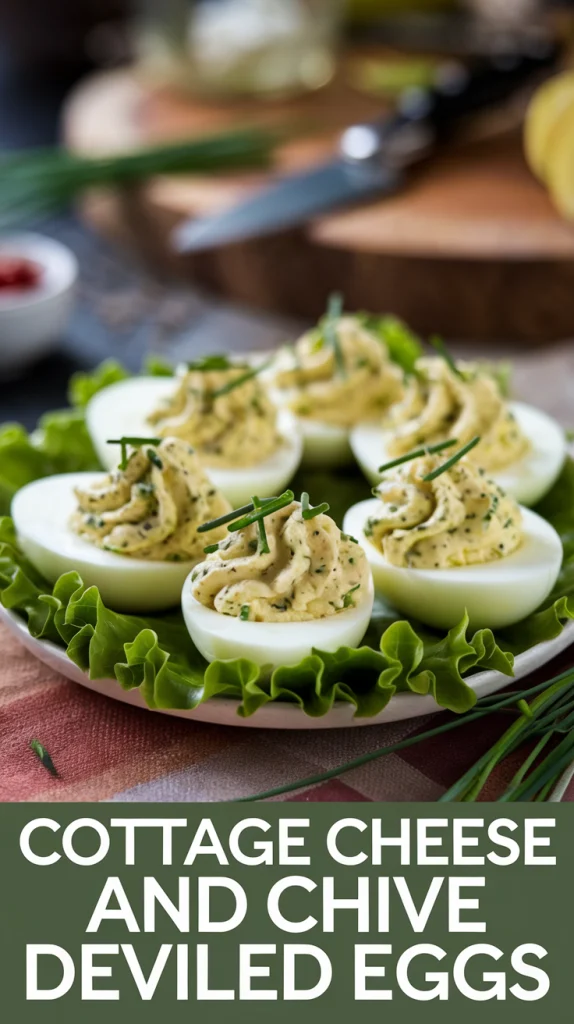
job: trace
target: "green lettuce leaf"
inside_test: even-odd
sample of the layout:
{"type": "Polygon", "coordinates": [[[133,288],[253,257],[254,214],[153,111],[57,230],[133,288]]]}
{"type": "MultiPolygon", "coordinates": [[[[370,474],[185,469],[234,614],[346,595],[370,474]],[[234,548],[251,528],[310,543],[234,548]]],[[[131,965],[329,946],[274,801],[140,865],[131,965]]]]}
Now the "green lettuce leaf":
{"type": "Polygon", "coordinates": [[[413,371],[416,360],[422,355],[422,347],[419,337],[411,331],[409,327],[400,319],[391,315],[376,315],[361,313],[359,317],[364,326],[380,337],[385,343],[388,349],[390,358],[402,367],[405,372],[409,373],[413,371]]]}
{"type": "Polygon", "coordinates": [[[0,428],[0,514],[8,514],[13,495],[23,486],[37,479],[59,473],[94,470],[100,467],[81,412],[77,410],[64,410],[45,414],[41,419],[36,430],[31,435],[19,424],[7,424],[0,428]]]}
{"type": "Polygon", "coordinates": [[[128,378],[130,374],[119,362],[113,359],[107,359],[91,371],[79,371],[72,375],[68,388],[68,398],[72,406],[81,409],[85,408],[89,401],[97,392],[114,383],[128,378]]]}

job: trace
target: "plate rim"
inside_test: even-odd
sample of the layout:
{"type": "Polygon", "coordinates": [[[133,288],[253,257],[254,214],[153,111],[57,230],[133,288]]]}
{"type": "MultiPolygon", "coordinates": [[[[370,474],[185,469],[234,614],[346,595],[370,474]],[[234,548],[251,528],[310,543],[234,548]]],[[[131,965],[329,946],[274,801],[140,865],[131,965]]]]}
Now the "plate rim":
{"type": "MultiPolygon", "coordinates": [[[[50,641],[32,637],[25,619],[0,604],[0,619],[24,646],[40,661],[69,680],[100,694],[137,708],[191,721],[237,727],[306,730],[371,726],[407,720],[444,711],[431,696],[403,692],[395,695],[381,713],[369,718],[355,718],[353,705],[346,702],[336,702],[326,715],[316,718],[305,714],[298,705],[276,701],[269,702],[247,719],[237,713],[241,701],[228,697],[210,698],[194,709],[149,709],[138,689],[124,691],[115,679],[93,680],[67,657],[65,649],[50,641]]],[[[538,644],[517,656],[515,660],[515,674],[511,678],[495,670],[483,670],[468,678],[469,685],[481,696],[493,694],[540,667],[574,643],[574,620],[568,620],[559,636],[538,644]]]]}

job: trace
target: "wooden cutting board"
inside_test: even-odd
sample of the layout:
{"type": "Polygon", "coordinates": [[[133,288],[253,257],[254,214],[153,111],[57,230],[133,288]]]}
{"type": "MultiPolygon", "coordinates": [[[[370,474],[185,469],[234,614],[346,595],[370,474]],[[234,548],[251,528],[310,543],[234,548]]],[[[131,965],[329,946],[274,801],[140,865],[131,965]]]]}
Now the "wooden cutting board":
{"type": "MultiPolygon", "coordinates": [[[[316,219],[304,228],[190,257],[174,257],[169,248],[169,232],[180,219],[221,210],[284,171],[308,165],[332,151],[339,129],[350,123],[379,115],[380,103],[351,89],[343,72],[329,88],[300,100],[256,106],[256,120],[305,124],[305,137],[280,148],[272,172],[216,176],[156,178],[135,191],[92,195],[83,204],[85,216],[101,231],[134,244],[161,270],[179,273],[236,301],[287,314],[315,317],[324,309],[327,294],[334,289],[344,292],[348,308],[396,312],[423,333],[439,332],[448,337],[499,339],[536,342],[574,335],[574,227],[559,219],[542,187],[532,177],[523,160],[519,130],[464,141],[419,169],[409,180],[409,186],[390,198],[316,219]]],[[[246,123],[254,118],[254,106],[204,103],[142,83],[130,70],[97,75],[83,82],[68,101],[64,117],[64,135],[69,147],[81,153],[100,154],[246,123]]]]}

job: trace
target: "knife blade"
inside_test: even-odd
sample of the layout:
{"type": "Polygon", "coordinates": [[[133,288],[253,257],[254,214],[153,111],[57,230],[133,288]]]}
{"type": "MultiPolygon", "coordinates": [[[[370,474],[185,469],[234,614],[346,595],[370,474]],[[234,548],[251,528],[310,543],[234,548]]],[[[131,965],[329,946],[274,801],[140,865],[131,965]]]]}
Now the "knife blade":
{"type": "Polygon", "coordinates": [[[261,192],[217,215],[185,222],[174,231],[174,244],[177,251],[184,252],[213,248],[255,236],[260,237],[297,225],[318,214],[355,201],[366,200],[396,189],[400,179],[399,173],[386,166],[382,161],[365,166],[354,166],[338,157],[310,170],[291,175],[271,188],[261,192]]]}
{"type": "Polygon", "coordinates": [[[433,88],[406,89],[400,96],[394,113],[377,121],[350,126],[341,136],[338,153],[331,159],[310,169],[290,175],[216,215],[185,221],[175,229],[172,238],[173,247],[181,253],[197,252],[274,233],[304,223],[312,217],[333,209],[390,194],[399,188],[410,165],[423,159],[451,137],[461,120],[509,98],[534,75],[551,66],[556,60],[558,48],[550,38],[523,52],[498,52],[470,67],[451,62],[439,66],[433,88]]]}

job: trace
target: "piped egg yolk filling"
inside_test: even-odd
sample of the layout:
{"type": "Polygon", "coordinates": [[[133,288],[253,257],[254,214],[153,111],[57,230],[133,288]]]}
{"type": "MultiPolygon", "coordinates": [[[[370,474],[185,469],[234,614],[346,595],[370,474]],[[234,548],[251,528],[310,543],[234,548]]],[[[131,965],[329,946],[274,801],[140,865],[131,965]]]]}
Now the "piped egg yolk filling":
{"type": "Polygon", "coordinates": [[[277,410],[257,376],[250,376],[250,367],[226,364],[222,359],[222,369],[191,369],[182,374],[172,396],[150,415],[148,421],[155,434],[180,438],[193,446],[203,464],[216,468],[238,468],[251,466],[263,461],[275,452],[283,441],[277,429],[277,410]]]}
{"type": "Polygon", "coordinates": [[[520,508],[516,503],[466,457],[431,481],[424,481],[424,477],[441,465],[442,459],[435,455],[428,455],[402,464],[379,484],[374,492],[381,502],[380,512],[369,518],[364,532],[392,565],[419,569],[444,568],[491,562],[509,555],[521,545],[523,539],[520,508]]]}
{"type": "Polygon", "coordinates": [[[529,449],[530,443],[523,434],[513,414],[506,405],[495,380],[474,368],[461,366],[460,375],[453,370],[444,359],[431,357],[417,360],[415,373],[407,385],[403,399],[391,409],[387,426],[394,434],[385,447],[390,456],[400,456],[421,445],[430,445],[448,439],[457,439],[461,446],[477,435],[481,437],[481,442],[468,457],[488,470],[500,469],[523,457],[529,449]]]}
{"type": "Polygon", "coordinates": [[[225,532],[221,528],[208,534],[197,534],[197,527],[204,522],[231,511],[230,503],[215,488],[204,472],[192,448],[181,439],[168,438],[155,447],[143,445],[132,453],[124,470],[117,469],[88,488],[75,490],[79,508],[71,516],[70,527],[74,532],[102,549],[137,558],[155,561],[191,561],[202,557],[207,537],[217,541],[225,532]]]}
{"type": "Polygon", "coordinates": [[[356,317],[344,316],[333,322],[329,329],[323,321],[317,328],[304,334],[284,359],[291,364],[278,371],[275,377],[275,385],[280,389],[292,389],[295,393],[289,404],[296,415],[343,427],[350,427],[361,421],[378,417],[394,401],[402,394],[402,370],[390,360],[385,343],[364,327],[356,317]]]}
{"type": "Polygon", "coordinates": [[[231,535],[191,573],[192,594],[200,603],[223,614],[259,622],[295,622],[329,617],[360,603],[368,588],[370,572],[364,552],[356,542],[342,533],[330,517],[322,513],[309,520],[303,519],[299,502],[293,503],[264,519],[269,553],[262,552],[256,523],[231,535]]]}

